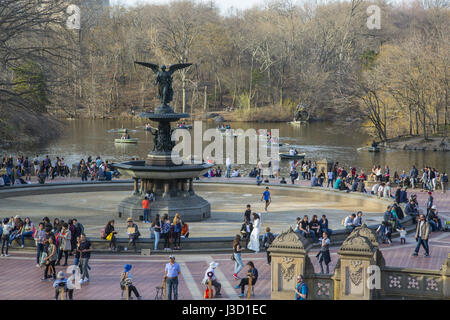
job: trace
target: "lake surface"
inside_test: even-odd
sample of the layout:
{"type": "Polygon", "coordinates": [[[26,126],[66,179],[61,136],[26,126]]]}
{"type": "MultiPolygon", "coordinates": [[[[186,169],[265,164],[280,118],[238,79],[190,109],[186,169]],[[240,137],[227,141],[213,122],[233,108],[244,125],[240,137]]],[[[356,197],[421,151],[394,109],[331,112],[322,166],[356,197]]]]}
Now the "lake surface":
{"type": "MultiPolygon", "coordinates": [[[[441,172],[450,170],[450,152],[418,151],[405,151],[401,150],[383,151],[378,153],[358,152],[357,148],[369,145],[372,139],[369,135],[358,132],[351,128],[327,122],[317,122],[300,126],[296,126],[285,123],[256,123],[234,122],[229,124],[236,129],[279,129],[280,142],[296,146],[299,152],[305,152],[307,160],[320,160],[326,158],[340,163],[346,167],[355,166],[359,169],[369,170],[374,165],[389,165],[392,174],[405,168],[409,174],[410,166],[415,165],[421,168],[426,165],[437,168],[441,172]]],[[[133,158],[145,159],[147,155],[153,148],[153,136],[142,128],[146,122],[141,120],[84,120],[63,121],[64,129],[61,135],[47,145],[37,145],[24,150],[20,149],[0,150],[14,155],[20,152],[29,157],[34,157],[36,153],[42,156],[48,155],[53,159],[57,156],[64,157],[66,163],[70,164],[79,162],[81,158],[87,159],[90,154],[94,159],[99,155],[104,159],[115,162],[129,160],[133,158]],[[121,135],[113,130],[123,127],[130,129],[130,135],[135,138],[139,138],[139,144],[133,145],[114,144],[114,139],[121,135]]],[[[284,176],[288,171],[289,161],[281,161],[280,165],[284,176]]],[[[212,122],[203,122],[204,129],[217,126],[212,122]]],[[[240,167],[246,172],[255,165],[245,165],[240,167]]],[[[204,142],[205,147],[210,142],[204,142]]]]}

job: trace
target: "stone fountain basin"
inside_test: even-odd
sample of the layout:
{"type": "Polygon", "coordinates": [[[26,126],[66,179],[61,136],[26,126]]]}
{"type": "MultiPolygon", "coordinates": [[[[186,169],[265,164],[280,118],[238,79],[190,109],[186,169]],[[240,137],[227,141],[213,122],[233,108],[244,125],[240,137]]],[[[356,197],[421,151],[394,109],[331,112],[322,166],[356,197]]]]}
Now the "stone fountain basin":
{"type": "Polygon", "coordinates": [[[213,165],[208,163],[196,164],[188,164],[168,166],[163,166],[147,165],[146,161],[140,160],[138,161],[132,161],[115,164],[113,166],[119,170],[124,175],[140,179],[193,179],[207,172],[213,165]]]}

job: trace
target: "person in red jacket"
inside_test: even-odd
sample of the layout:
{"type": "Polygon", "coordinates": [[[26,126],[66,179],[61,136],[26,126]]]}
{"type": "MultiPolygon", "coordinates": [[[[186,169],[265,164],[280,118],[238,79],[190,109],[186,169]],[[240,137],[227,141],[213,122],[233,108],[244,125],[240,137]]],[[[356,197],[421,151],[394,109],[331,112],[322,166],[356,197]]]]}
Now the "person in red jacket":
{"type": "Polygon", "coordinates": [[[148,199],[148,197],[144,197],[146,198],[142,201],[143,215],[143,222],[146,223],[150,223],[150,202],[148,199]]]}

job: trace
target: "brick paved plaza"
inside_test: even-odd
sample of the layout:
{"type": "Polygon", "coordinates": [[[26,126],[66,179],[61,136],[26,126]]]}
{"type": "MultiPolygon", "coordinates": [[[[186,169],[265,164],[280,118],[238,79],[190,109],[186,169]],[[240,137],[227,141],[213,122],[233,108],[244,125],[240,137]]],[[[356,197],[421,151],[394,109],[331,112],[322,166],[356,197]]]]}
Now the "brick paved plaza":
{"type": "MultiPolygon", "coordinates": [[[[120,274],[125,263],[130,263],[134,266],[131,271],[134,278],[134,282],[144,299],[154,300],[156,291],[155,287],[161,284],[165,264],[168,262],[167,256],[161,255],[147,257],[128,255],[121,255],[93,254],[90,264],[92,268],[89,283],[82,285],[81,289],[75,291],[75,300],[118,300],[122,297],[119,286],[120,274]]],[[[44,300],[53,299],[54,291],[51,286],[52,282],[42,282],[43,270],[35,267],[35,254],[12,250],[10,257],[0,257],[0,282],[2,286],[0,293],[0,300],[44,300]]],[[[222,299],[239,299],[237,290],[232,287],[238,283],[232,277],[234,262],[230,260],[230,254],[210,255],[184,255],[180,254],[176,256],[181,266],[181,274],[179,286],[179,300],[196,299],[203,299],[204,286],[200,283],[209,264],[213,260],[219,263],[216,275],[222,284],[222,299]]],[[[424,257],[422,251],[418,257],[410,256],[416,244],[411,234],[407,237],[407,245],[401,245],[396,238],[391,246],[381,245],[381,249],[388,266],[438,270],[447,256],[450,246],[450,233],[432,233],[430,244],[431,257],[424,257]]],[[[266,262],[266,253],[257,254],[251,253],[243,254],[243,263],[252,260],[259,271],[259,278],[255,288],[255,296],[251,299],[270,299],[270,267],[266,262]]],[[[337,260],[337,246],[331,250],[331,257],[330,272],[332,272],[337,260]]],[[[315,257],[317,250],[312,250],[309,254],[316,272],[320,270],[315,257]]],[[[65,270],[65,267],[57,267],[57,271],[65,270]]],[[[71,256],[68,262],[73,261],[71,256]]],[[[243,269],[241,276],[245,274],[243,269]]]]}
{"type": "MultiPolygon", "coordinates": [[[[169,261],[167,255],[146,256],[128,255],[98,254],[94,253],[90,262],[91,267],[89,283],[83,285],[81,289],[75,291],[75,300],[117,300],[121,298],[121,293],[119,285],[120,275],[125,263],[130,263],[134,266],[131,272],[134,278],[134,282],[144,299],[154,300],[156,292],[155,287],[161,284],[165,264],[169,261]]],[[[0,280],[2,284],[0,292],[0,300],[10,300],[23,299],[28,300],[53,299],[54,291],[50,282],[40,282],[44,271],[35,266],[35,254],[31,251],[22,251],[18,248],[10,251],[11,257],[0,257],[0,280]]],[[[204,285],[200,284],[205,271],[212,260],[218,262],[217,277],[222,284],[222,299],[240,299],[238,295],[239,291],[233,288],[238,282],[232,278],[234,262],[230,260],[231,249],[230,254],[206,255],[199,255],[177,254],[177,260],[182,269],[179,286],[179,300],[203,299],[204,285]]],[[[450,251],[450,233],[436,232],[430,236],[430,257],[424,257],[422,250],[417,258],[411,256],[415,246],[415,241],[412,233],[408,234],[406,245],[400,245],[399,239],[394,239],[394,243],[390,246],[383,244],[380,247],[383,253],[387,266],[433,270],[438,270],[450,251]]],[[[259,278],[255,290],[255,296],[251,299],[270,299],[271,284],[270,279],[270,267],[266,262],[266,252],[257,254],[247,253],[243,255],[244,263],[253,260],[259,272],[259,278]]],[[[437,206],[441,217],[448,220],[450,216],[450,197],[440,192],[434,192],[434,201],[437,206]]],[[[255,179],[243,178],[212,178],[203,180],[214,182],[253,183],[255,179]]],[[[408,192],[417,194],[420,207],[424,208],[427,194],[417,189],[408,192]]],[[[338,257],[337,253],[338,247],[332,247],[331,256],[330,272],[333,272],[338,257]]],[[[309,255],[317,273],[320,269],[316,260],[317,249],[310,251],[309,255]]],[[[237,218],[233,223],[236,229],[233,234],[237,233],[241,221],[237,218]]],[[[299,181],[298,185],[308,186],[309,181],[299,181]]],[[[57,267],[57,271],[65,271],[65,267],[57,267]]],[[[239,210],[245,207],[239,202],[239,210]]],[[[246,268],[239,275],[244,276],[246,268]]],[[[208,226],[208,221],[201,223],[208,226]]],[[[69,263],[74,260],[71,256],[69,263]]]]}

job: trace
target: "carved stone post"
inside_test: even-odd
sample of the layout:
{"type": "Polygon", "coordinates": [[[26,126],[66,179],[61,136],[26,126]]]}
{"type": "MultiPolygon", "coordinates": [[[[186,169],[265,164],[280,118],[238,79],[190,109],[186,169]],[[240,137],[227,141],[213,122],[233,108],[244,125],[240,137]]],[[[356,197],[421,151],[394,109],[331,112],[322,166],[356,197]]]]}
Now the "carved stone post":
{"type": "Polygon", "coordinates": [[[152,180],[148,180],[147,189],[148,192],[153,192],[153,185],[154,185],[152,180]]]}
{"type": "Polygon", "coordinates": [[[137,195],[139,192],[139,179],[137,178],[133,178],[134,180],[134,186],[133,195],[137,195]]]}
{"type": "Polygon", "coordinates": [[[191,195],[194,194],[193,179],[189,179],[189,192],[191,195]]]}
{"type": "Polygon", "coordinates": [[[163,198],[165,199],[170,198],[170,182],[166,181],[164,183],[164,189],[163,198]]]}
{"type": "Polygon", "coordinates": [[[440,271],[441,271],[443,278],[443,296],[446,297],[450,297],[450,253],[449,253],[447,258],[445,259],[440,271]]]}
{"type": "Polygon", "coordinates": [[[338,252],[340,257],[335,270],[335,287],[338,292],[334,295],[336,299],[349,300],[372,300],[379,297],[380,288],[376,288],[376,281],[373,283],[368,281],[371,276],[369,267],[379,270],[372,273],[374,277],[381,277],[381,268],[384,267],[384,259],[381,253],[378,249],[378,244],[375,233],[365,225],[357,228],[346,238],[338,252]]]}
{"type": "Polygon", "coordinates": [[[311,243],[301,235],[295,232],[291,228],[287,231],[282,233],[276,238],[268,249],[272,258],[271,265],[271,299],[280,300],[294,300],[296,281],[298,275],[303,275],[308,286],[310,287],[308,276],[312,275],[314,271],[312,264],[308,256],[308,252],[311,247],[311,243]]]}

